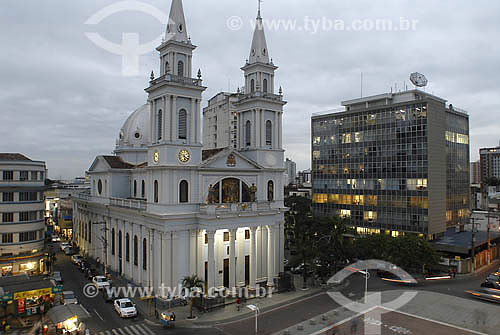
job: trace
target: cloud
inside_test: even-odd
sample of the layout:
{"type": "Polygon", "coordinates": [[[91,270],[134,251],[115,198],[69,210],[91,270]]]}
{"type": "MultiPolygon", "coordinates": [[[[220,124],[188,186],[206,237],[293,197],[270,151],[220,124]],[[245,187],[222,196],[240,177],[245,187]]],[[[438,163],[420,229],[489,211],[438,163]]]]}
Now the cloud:
{"type": "MultiPolygon", "coordinates": [[[[431,82],[427,90],[470,112],[471,134],[471,159],[477,159],[478,148],[498,144],[500,119],[494,117],[500,109],[498,95],[500,84],[495,75],[500,67],[500,45],[496,42],[498,38],[500,3],[483,0],[473,1],[421,1],[393,0],[383,1],[278,0],[263,2],[264,19],[296,23],[296,29],[280,27],[266,31],[270,53],[279,69],[276,78],[276,87],[282,86],[287,100],[284,116],[284,144],[287,156],[296,161],[299,169],[310,168],[310,117],[312,113],[335,108],[340,102],[360,96],[360,73],[364,74],[364,95],[386,93],[397,83],[400,88],[407,82],[410,72],[418,71],[426,74],[431,82]],[[402,20],[417,20],[416,30],[407,31],[340,31],[320,29],[315,32],[303,30],[306,17],[310,20],[342,20],[348,25],[355,20],[392,20],[396,25],[402,20]]],[[[0,53],[0,97],[2,142],[0,151],[21,152],[34,158],[47,161],[50,176],[69,178],[83,174],[96,155],[110,153],[123,123],[129,114],[146,101],[145,91],[151,70],[158,72],[158,54],[153,50],[140,58],[140,77],[121,77],[121,58],[98,48],[84,36],[87,31],[96,32],[118,44],[124,32],[138,32],[142,43],[152,40],[165,30],[165,24],[143,13],[120,13],[106,19],[97,26],[88,26],[83,23],[100,9],[117,1],[25,1],[5,0],[0,11],[0,40],[4,52],[0,53]]],[[[184,0],[188,32],[197,48],[193,61],[193,70],[201,69],[207,90],[204,95],[204,102],[221,90],[234,90],[244,82],[240,68],[248,57],[252,35],[251,21],[256,15],[256,2],[229,0],[184,0]],[[231,16],[241,16],[245,25],[241,30],[233,31],[227,28],[226,21],[231,16]]],[[[169,0],[144,0],[168,14],[169,0]]]]}

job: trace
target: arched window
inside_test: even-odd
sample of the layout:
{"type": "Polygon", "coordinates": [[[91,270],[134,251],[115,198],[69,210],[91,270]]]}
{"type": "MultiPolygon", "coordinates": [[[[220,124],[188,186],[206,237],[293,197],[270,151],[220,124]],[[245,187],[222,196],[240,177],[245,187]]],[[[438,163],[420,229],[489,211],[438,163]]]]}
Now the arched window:
{"type": "Polygon", "coordinates": [[[121,260],[122,256],[122,231],[120,230],[118,234],[118,256],[121,260]]]}
{"type": "Polygon", "coordinates": [[[92,222],[88,222],[88,242],[91,243],[92,243],[92,222]]]}
{"type": "Polygon", "coordinates": [[[165,64],[165,74],[169,74],[170,70],[169,66],[170,67],[168,60],[165,64]]]}
{"type": "Polygon", "coordinates": [[[145,182],[146,181],[142,180],[141,191],[141,197],[144,199],[146,199],[146,191],[145,182]]]}
{"type": "Polygon", "coordinates": [[[143,261],[142,259],[143,265],[143,269],[146,270],[147,270],[147,241],[145,237],[143,240],[143,261]]]}
{"type": "Polygon", "coordinates": [[[87,223],[84,223],[84,238],[87,242],[88,241],[87,228],[87,223]]]}
{"type": "Polygon", "coordinates": [[[130,237],[128,232],[126,235],[125,245],[126,243],[126,261],[129,262],[130,260],[130,237]]]}
{"type": "Polygon", "coordinates": [[[159,191],[158,182],[156,179],[154,182],[154,202],[157,203],[158,203],[159,199],[159,191]]]}
{"type": "Polygon", "coordinates": [[[267,79],[264,79],[263,82],[263,92],[266,93],[268,92],[268,83],[267,79]]]}
{"type": "Polygon", "coordinates": [[[163,119],[162,110],[160,110],[158,111],[157,126],[157,139],[159,142],[162,138],[162,125],[163,119]]]}
{"type": "Polygon", "coordinates": [[[178,114],[178,138],[181,139],[187,139],[187,112],[185,109],[181,109],[178,114]]]}
{"type": "Polygon", "coordinates": [[[111,233],[111,254],[114,255],[115,255],[115,230],[116,229],[112,228],[111,233]]]}
{"type": "Polygon", "coordinates": [[[246,146],[251,146],[251,122],[249,121],[247,121],[245,127],[245,136],[246,146]]]}
{"type": "Polygon", "coordinates": [[[269,119],[267,122],[266,120],[266,145],[271,146],[272,146],[272,139],[273,135],[272,128],[272,123],[269,119]]]}
{"type": "Polygon", "coordinates": [[[102,181],[103,180],[99,179],[98,182],[97,190],[99,195],[101,195],[103,190],[103,186],[102,181]]]}
{"type": "Polygon", "coordinates": [[[178,64],[178,76],[180,77],[184,77],[184,63],[183,61],[179,61],[178,64]]]}
{"type": "Polygon", "coordinates": [[[274,201],[274,183],[273,181],[269,181],[268,183],[267,192],[267,200],[270,201],[274,201]]]}
{"type": "Polygon", "coordinates": [[[251,93],[254,93],[255,91],[255,81],[253,78],[250,82],[250,89],[251,93]]]}
{"type": "Polygon", "coordinates": [[[180,183],[179,190],[179,199],[180,203],[187,203],[189,200],[189,194],[188,183],[186,180],[182,180],[180,183]]]}
{"type": "Polygon", "coordinates": [[[138,266],[138,238],[136,234],[134,237],[133,245],[133,249],[134,255],[133,254],[134,260],[134,265],[138,266]]]}
{"type": "Polygon", "coordinates": [[[134,198],[137,198],[137,182],[138,181],[134,180],[134,184],[133,189],[134,198]]]}

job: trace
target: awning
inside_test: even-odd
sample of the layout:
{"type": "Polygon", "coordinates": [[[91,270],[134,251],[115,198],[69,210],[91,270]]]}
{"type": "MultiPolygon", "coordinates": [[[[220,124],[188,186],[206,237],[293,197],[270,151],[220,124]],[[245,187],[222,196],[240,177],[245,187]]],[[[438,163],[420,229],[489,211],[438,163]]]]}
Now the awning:
{"type": "Polygon", "coordinates": [[[78,304],[70,304],[64,305],[56,306],[50,309],[47,314],[51,321],[55,324],[63,322],[75,316],[77,316],[79,320],[90,318],[90,315],[84,307],[78,304]]]}

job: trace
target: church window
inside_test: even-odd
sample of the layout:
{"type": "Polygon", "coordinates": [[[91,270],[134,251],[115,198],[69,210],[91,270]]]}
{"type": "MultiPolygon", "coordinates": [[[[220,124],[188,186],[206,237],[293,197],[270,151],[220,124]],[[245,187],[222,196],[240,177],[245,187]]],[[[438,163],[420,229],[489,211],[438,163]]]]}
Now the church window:
{"type": "Polygon", "coordinates": [[[178,125],[178,138],[181,139],[187,139],[187,112],[185,109],[181,109],[179,112],[178,125]]]}
{"type": "Polygon", "coordinates": [[[156,179],[154,182],[154,202],[157,203],[159,202],[159,189],[158,182],[156,179]]]}
{"type": "Polygon", "coordinates": [[[141,191],[141,195],[143,199],[146,199],[146,189],[145,182],[146,181],[142,180],[141,191]]]}
{"type": "Polygon", "coordinates": [[[111,235],[111,254],[114,255],[115,255],[115,230],[116,229],[112,228],[111,235]]]}
{"type": "Polygon", "coordinates": [[[88,222],[88,242],[91,243],[92,243],[92,222],[88,222]]]}
{"type": "Polygon", "coordinates": [[[134,237],[133,247],[134,257],[134,265],[138,266],[138,238],[136,234],[134,237]]]}
{"type": "Polygon", "coordinates": [[[126,235],[126,242],[125,240],[126,248],[126,261],[129,262],[130,260],[130,236],[128,232],[126,235]]]}
{"type": "Polygon", "coordinates": [[[235,178],[227,178],[222,181],[222,202],[225,203],[239,203],[240,201],[240,180],[235,178]]]}
{"type": "Polygon", "coordinates": [[[273,135],[272,122],[268,120],[267,122],[266,120],[266,125],[265,129],[266,133],[266,145],[268,146],[272,146],[272,139],[273,135]]]}
{"type": "Polygon", "coordinates": [[[268,81],[269,80],[265,79],[263,81],[263,92],[266,93],[268,92],[268,81]]]}
{"type": "Polygon", "coordinates": [[[157,139],[159,142],[162,138],[162,125],[163,119],[162,110],[160,110],[158,111],[157,126],[157,139]]]}
{"type": "Polygon", "coordinates": [[[146,270],[147,270],[147,241],[145,237],[143,240],[143,257],[142,261],[143,269],[146,270]]]}
{"type": "Polygon", "coordinates": [[[268,183],[267,198],[268,201],[274,201],[274,183],[273,181],[269,181],[268,183]]]}
{"type": "Polygon", "coordinates": [[[101,195],[103,190],[103,187],[102,180],[99,179],[98,182],[98,187],[97,185],[98,190],[98,194],[101,195]]]}
{"type": "Polygon", "coordinates": [[[246,146],[251,146],[251,122],[249,121],[246,122],[245,131],[245,136],[246,146]]]}
{"type": "Polygon", "coordinates": [[[189,194],[188,183],[185,179],[180,182],[179,193],[180,194],[179,199],[180,203],[187,203],[189,198],[189,194]]]}
{"type": "Polygon", "coordinates": [[[229,242],[230,236],[229,237],[229,232],[224,232],[223,237],[224,242],[229,242]]]}
{"type": "Polygon", "coordinates": [[[247,229],[245,231],[245,239],[248,240],[250,239],[250,231],[251,230],[247,229]]]}
{"type": "Polygon", "coordinates": [[[253,78],[250,82],[250,89],[251,93],[254,93],[255,91],[255,81],[253,78]]]}
{"type": "Polygon", "coordinates": [[[165,64],[165,73],[168,74],[169,74],[170,70],[169,65],[170,67],[168,60],[165,64]]]}
{"type": "Polygon", "coordinates": [[[183,61],[179,61],[178,64],[178,76],[180,77],[184,77],[184,63],[183,61]]]}
{"type": "Polygon", "coordinates": [[[134,180],[134,184],[133,189],[134,198],[137,198],[137,182],[138,181],[134,180]]]}

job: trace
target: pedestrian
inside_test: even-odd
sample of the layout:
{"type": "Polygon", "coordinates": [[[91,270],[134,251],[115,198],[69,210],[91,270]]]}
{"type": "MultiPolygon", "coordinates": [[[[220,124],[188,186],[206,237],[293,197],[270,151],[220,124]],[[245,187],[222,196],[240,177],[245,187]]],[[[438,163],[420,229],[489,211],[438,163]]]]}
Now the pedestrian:
{"type": "Polygon", "coordinates": [[[455,278],[457,273],[457,269],[455,267],[453,270],[453,278],[455,278]]]}
{"type": "Polygon", "coordinates": [[[448,274],[451,279],[453,276],[452,270],[453,269],[449,268],[448,274]]]}

